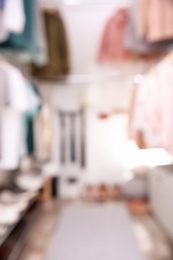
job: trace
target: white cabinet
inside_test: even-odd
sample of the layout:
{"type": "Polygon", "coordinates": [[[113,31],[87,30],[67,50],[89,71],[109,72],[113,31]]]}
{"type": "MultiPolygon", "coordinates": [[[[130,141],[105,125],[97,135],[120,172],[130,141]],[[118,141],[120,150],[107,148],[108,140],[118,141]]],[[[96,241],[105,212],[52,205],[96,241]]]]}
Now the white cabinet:
{"type": "Polygon", "coordinates": [[[149,176],[149,190],[152,208],[155,215],[161,223],[167,232],[169,236],[173,239],[173,172],[171,173],[165,170],[164,167],[156,167],[156,168],[152,170],[149,176]]]}

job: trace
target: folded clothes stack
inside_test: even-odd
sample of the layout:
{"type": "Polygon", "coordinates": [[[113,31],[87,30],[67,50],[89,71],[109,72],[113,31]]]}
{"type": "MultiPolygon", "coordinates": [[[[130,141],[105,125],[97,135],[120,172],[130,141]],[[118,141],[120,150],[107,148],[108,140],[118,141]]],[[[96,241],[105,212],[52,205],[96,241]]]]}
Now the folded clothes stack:
{"type": "Polygon", "coordinates": [[[30,202],[34,199],[38,193],[38,191],[42,188],[44,180],[44,178],[41,173],[37,171],[34,173],[35,172],[30,172],[18,174],[13,178],[12,182],[9,183],[9,185],[4,185],[4,187],[1,187],[0,192],[0,237],[4,235],[6,232],[9,226],[13,225],[19,221],[21,217],[21,213],[22,213],[27,210],[28,207],[30,202]]]}

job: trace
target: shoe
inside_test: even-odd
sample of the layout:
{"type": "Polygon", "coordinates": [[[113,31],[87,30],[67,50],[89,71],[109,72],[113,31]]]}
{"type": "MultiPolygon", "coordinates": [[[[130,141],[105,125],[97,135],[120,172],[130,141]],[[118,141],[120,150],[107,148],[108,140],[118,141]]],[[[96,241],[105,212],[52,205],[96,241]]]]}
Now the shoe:
{"type": "Polygon", "coordinates": [[[108,187],[106,185],[102,184],[98,187],[98,196],[97,200],[101,202],[107,201],[109,198],[109,194],[108,187]]]}
{"type": "Polygon", "coordinates": [[[37,191],[42,188],[44,183],[44,179],[42,175],[34,174],[36,175],[32,174],[22,174],[18,176],[17,176],[15,180],[15,184],[20,188],[28,191],[37,191]]]}
{"type": "Polygon", "coordinates": [[[2,189],[0,193],[0,201],[2,201],[4,203],[9,203],[24,202],[28,202],[32,199],[37,195],[37,192],[30,191],[26,190],[24,190],[15,185],[12,186],[7,188],[2,189]]]}

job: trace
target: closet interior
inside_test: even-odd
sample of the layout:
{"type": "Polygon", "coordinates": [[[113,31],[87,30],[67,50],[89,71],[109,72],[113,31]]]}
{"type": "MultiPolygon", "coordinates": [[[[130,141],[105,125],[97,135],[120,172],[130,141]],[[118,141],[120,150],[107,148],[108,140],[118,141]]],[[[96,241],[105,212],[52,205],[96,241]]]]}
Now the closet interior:
{"type": "Polygon", "coordinates": [[[172,202],[173,142],[173,0],[167,0],[15,0],[0,0],[0,260],[26,260],[30,259],[65,260],[89,259],[113,260],[171,260],[173,253],[173,207],[172,202]]]}

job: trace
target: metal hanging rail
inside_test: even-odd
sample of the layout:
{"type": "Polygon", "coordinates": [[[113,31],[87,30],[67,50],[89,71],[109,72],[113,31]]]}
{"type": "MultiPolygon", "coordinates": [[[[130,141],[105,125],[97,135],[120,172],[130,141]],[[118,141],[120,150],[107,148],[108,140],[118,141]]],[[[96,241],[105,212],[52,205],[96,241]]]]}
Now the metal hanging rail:
{"type": "Polygon", "coordinates": [[[144,76],[140,74],[124,73],[119,73],[115,74],[107,74],[103,75],[99,74],[84,74],[64,76],[60,76],[55,79],[54,83],[61,85],[104,85],[109,84],[122,83],[126,81],[131,81],[132,83],[136,83],[138,84],[143,81],[144,76]]]}
{"type": "Polygon", "coordinates": [[[130,7],[131,5],[129,0],[123,0],[125,1],[119,0],[117,1],[113,0],[109,1],[107,0],[103,0],[100,2],[95,2],[91,0],[87,2],[87,3],[81,0],[63,0],[59,1],[51,0],[53,1],[47,0],[42,0],[40,2],[43,7],[62,7],[79,6],[99,6],[110,5],[120,7],[130,7]]]}

